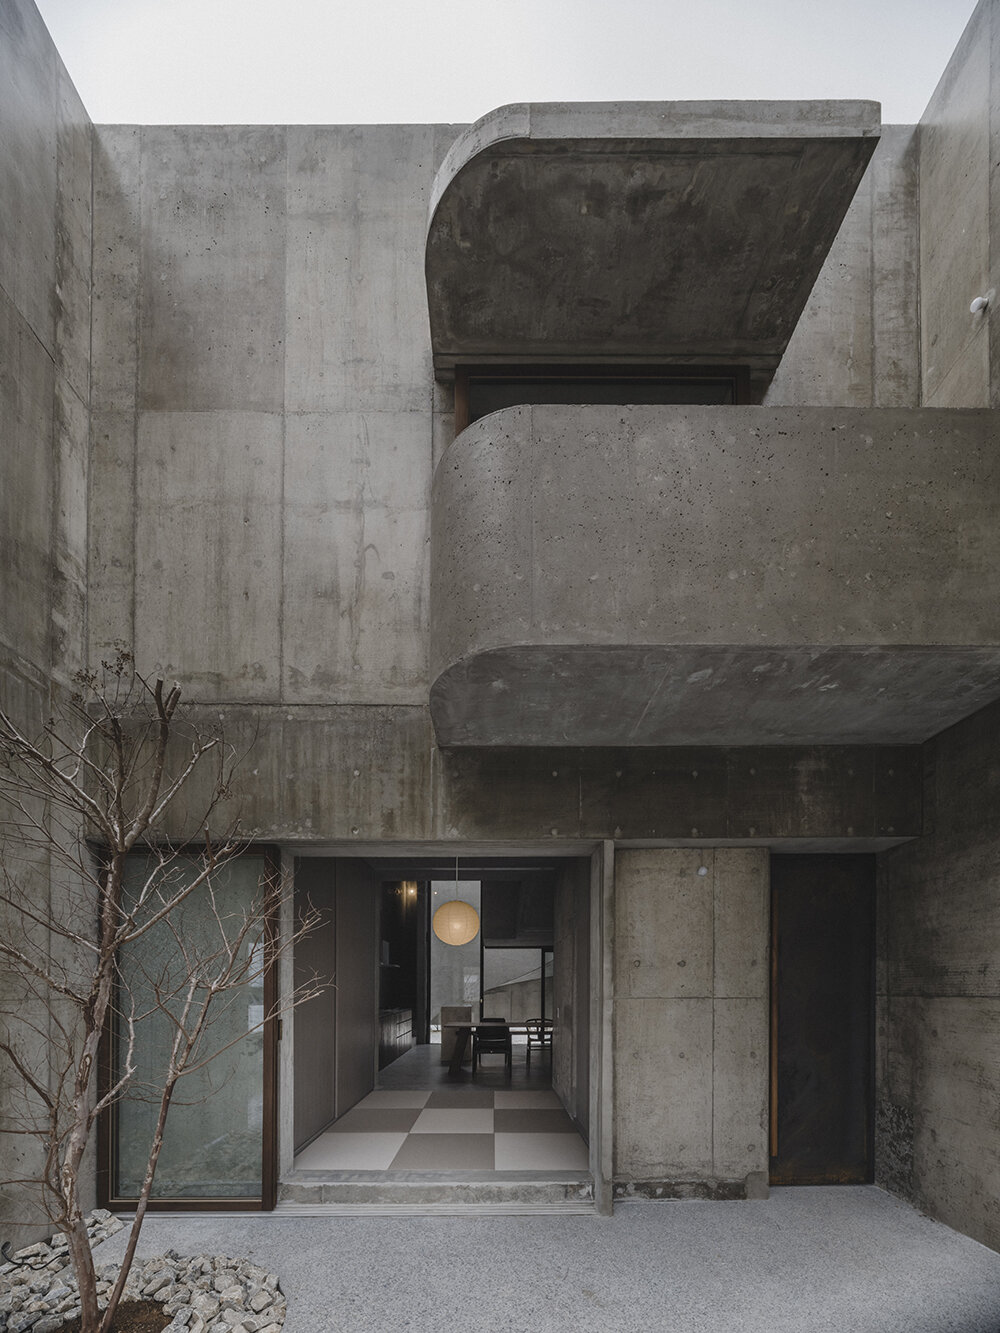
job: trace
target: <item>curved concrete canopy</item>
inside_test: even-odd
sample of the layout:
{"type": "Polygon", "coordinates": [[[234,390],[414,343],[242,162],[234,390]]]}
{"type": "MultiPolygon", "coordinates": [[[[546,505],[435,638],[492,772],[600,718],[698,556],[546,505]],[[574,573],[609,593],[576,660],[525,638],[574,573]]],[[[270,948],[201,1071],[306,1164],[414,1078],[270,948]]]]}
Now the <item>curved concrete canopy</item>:
{"type": "Polygon", "coordinates": [[[440,745],[619,746],[918,743],[1000,696],[1000,478],[991,411],[824,408],[523,406],[485,416],[461,434],[441,459],[433,481],[431,550],[431,713],[440,745]]]}
{"type": "Polygon", "coordinates": [[[879,137],[880,107],[872,101],[526,104],[500,108],[464,131],[447,154],[433,185],[426,249],[426,277],[436,373],[446,378],[458,363],[669,361],[749,365],[766,378],[777,365],[879,137]]]}

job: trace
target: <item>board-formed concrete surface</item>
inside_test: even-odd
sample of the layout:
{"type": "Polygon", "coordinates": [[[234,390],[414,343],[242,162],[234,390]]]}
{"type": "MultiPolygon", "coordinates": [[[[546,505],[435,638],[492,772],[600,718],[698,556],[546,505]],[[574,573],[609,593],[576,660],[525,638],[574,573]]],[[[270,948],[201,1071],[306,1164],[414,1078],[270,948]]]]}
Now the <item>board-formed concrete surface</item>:
{"type": "MultiPolygon", "coordinates": [[[[620,1204],[612,1218],[569,1216],[476,1217],[186,1216],[153,1215],[144,1225],[139,1254],[149,1257],[171,1246],[185,1254],[205,1251],[249,1256],[278,1274],[289,1303],[285,1333],[454,1333],[538,1330],[543,1333],[875,1333],[995,1333],[1000,1326],[1000,1255],[928,1219],[875,1187],[777,1189],[767,1201],[728,1203],[678,1202],[620,1204]]],[[[125,1249],[123,1232],[101,1247],[100,1256],[116,1257],[125,1249]]]]}

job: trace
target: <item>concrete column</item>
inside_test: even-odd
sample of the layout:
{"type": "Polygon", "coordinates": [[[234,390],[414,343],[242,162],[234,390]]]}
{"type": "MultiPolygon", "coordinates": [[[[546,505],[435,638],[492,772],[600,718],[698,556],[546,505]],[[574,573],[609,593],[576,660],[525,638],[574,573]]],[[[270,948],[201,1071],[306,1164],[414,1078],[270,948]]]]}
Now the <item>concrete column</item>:
{"type": "Polygon", "coordinates": [[[616,1197],[764,1197],[767,1191],[768,945],[768,852],[763,848],[667,848],[618,851],[615,865],[615,1005],[614,1176],[616,1197]]]}

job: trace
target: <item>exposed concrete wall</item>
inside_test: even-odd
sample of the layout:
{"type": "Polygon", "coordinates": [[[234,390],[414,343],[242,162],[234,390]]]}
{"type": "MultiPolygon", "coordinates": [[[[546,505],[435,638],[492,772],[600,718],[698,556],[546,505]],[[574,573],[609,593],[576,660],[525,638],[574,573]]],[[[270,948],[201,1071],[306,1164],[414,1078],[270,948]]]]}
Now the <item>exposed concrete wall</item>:
{"type": "Polygon", "coordinates": [[[1000,32],[1000,7],[995,0],[982,0],[972,17],[920,123],[920,256],[923,402],[930,407],[1000,406],[1000,318],[995,305],[974,316],[968,308],[972,299],[998,285],[1000,254],[995,233],[1000,226],[1000,200],[993,165],[1000,142],[1000,112],[994,45],[1000,32]]]}
{"type": "MultiPolygon", "coordinates": [[[[86,501],[89,397],[92,126],[35,8],[28,0],[5,0],[0,6],[0,703],[33,735],[50,714],[52,695],[84,661],[86,602],[86,501]]],[[[45,1068],[46,1054],[37,1034],[46,1030],[45,1008],[6,972],[0,975],[0,1010],[24,1015],[36,1032],[27,1038],[37,1068],[45,1068]]],[[[32,852],[20,864],[19,879],[42,904],[57,903],[64,876],[52,872],[47,855],[32,852]]],[[[36,1215],[28,1194],[7,1186],[0,1193],[0,1237],[23,1238],[30,1234],[23,1226],[36,1215]]],[[[22,1138],[3,1141],[0,1176],[6,1180],[32,1174],[35,1144],[22,1138]]],[[[0,1068],[0,1128],[17,1115],[16,1081],[0,1068]]],[[[93,1198],[92,1180],[84,1195],[93,1198]]]]}
{"type": "MultiPolygon", "coordinates": [[[[776,838],[835,840],[863,851],[918,834],[923,830],[920,747],[831,747],[530,749],[446,751],[435,748],[427,709],[332,708],[288,711],[275,717],[270,710],[198,708],[191,715],[208,725],[222,717],[228,741],[248,753],[234,784],[244,831],[265,841],[506,840],[635,839],[767,841],[776,838]]],[[[184,813],[204,811],[202,777],[197,773],[172,814],[171,833],[192,832],[184,813]]]]}
{"type": "Polygon", "coordinates": [[[139,659],[180,677],[189,694],[200,698],[301,706],[314,703],[413,704],[426,701],[427,537],[435,410],[451,406],[432,381],[422,265],[428,189],[454,129],[434,126],[101,129],[96,157],[95,377],[101,409],[95,414],[91,648],[95,654],[118,636],[134,641],[139,659]]]}
{"type": "Polygon", "coordinates": [[[997,1107],[1000,1100],[1000,705],[994,705],[939,736],[926,747],[929,834],[880,858],[880,933],[877,1180],[935,1217],[1000,1250],[1000,1140],[997,1133],[997,1107]]]}
{"type": "Polygon", "coordinates": [[[912,126],[883,126],[880,142],[820,273],[764,401],[769,406],[916,407],[920,400],[920,345],[918,274],[919,244],[919,166],[916,129],[912,126]]]}
{"type": "Polygon", "coordinates": [[[615,988],[615,1182],[618,1195],[744,1197],[767,1193],[768,949],[768,857],[762,849],[692,849],[622,850],[616,856],[615,988]]]}
{"type": "MultiPolygon", "coordinates": [[[[8,698],[25,720],[44,717],[51,682],[120,637],[135,644],[141,663],[173,675],[238,737],[260,726],[244,823],[263,837],[283,839],[824,839],[881,841],[921,833],[922,806],[913,750],[854,747],[445,753],[435,748],[428,713],[428,519],[431,469],[450,440],[450,394],[433,383],[422,273],[428,189],[457,127],[104,128],[95,135],[29,0],[0,5],[0,363],[0,527],[5,583],[0,634],[8,698]],[[85,447],[93,398],[90,472],[85,447]]],[[[766,1022],[756,981],[726,973],[719,949],[725,931],[763,936],[756,904],[764,851],[620,852],[621,952],[633,905],[664,889],[670,929],[647,942],[657,979],[648,993],[633,992],[628,965],[619,968],[620,1138],[623,1178],[729,1190],[766,1165],[758,1085],[765,1042],[742,1046],[766,1022]],[[715,958],[693,992],[678,990],[664,966],[679,918],[688,959],[715,958]],[[645,1043],[642,1025],[653,1010],[674,1034],[702,1032],[694,1073],[681,1064],[680,1044],[645,1043]],[[685,1097],[660,1103],[656,1143],[632,1112],[680,1068],[685,1097]],[[686,891],[690,855],[711,868],[712,920],[686,891]],[[709,1099],[699,1138],[676,1132],[709,1099]]],[[[987,735],[960,725],[936,746],[939,824],[931,841],[887,857],[882,1121],[903,1145],[912,1122],[913,1152],[890,1177],[953,1223],[995,1242],[996,1164],[986,1147],[988,1063],[996,1034],[991,948],[960,964],[972,938],[989,942],[988,895],[955,912],[953,933],[930,930],[939,886],[975,860],[968,884],[992,885],[992,871],[980,861],[995,844],[982,789],[996,791],[987,735]],[[973,1126],[959,1126],[951,1089],[969,1087],[973,1126]],[[906,939],[928,941],[919,966],[903,960],[906,939]]],[[[913,407],[918,399],[916,148],[908,126],[887,131],[772,387],[769,405],[913,407]]],[[[991,144],[996,142],[989,54],[998,2],[984,0],[923,122],[919,148],[924,400],[935,407],[997,403],[988,339],[995,319],[965,322],[969,298],[992,283],[991,144]]]]}
{"type": "Polygon", "coordinates": [[[39,680],[65,676],[82,662],[85,628],[87,447],[90,388],[91,168],[92,126],[34,6],[27,0],[8,0],[0,8],[0,367],[0,567],[4,572],[0,640],[5,659],[39,680]]]}

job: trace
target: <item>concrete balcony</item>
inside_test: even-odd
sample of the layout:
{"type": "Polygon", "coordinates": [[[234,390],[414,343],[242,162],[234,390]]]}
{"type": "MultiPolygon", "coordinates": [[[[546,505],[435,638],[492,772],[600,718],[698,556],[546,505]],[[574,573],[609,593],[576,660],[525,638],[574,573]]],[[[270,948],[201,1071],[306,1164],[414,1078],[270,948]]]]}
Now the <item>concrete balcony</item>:
{"type": "Polygon", "coordinates": [[[880,135],[880,107],[867,101],[719,102],[520,104],[499,108],[460,133],[433,182],[426,247],[426,280],[434,365],[439,378],[449,379],[459,364],[660,363],[746,366],[762,386],[778,364],[880,135]]]}
{"type": "Polygon", "coordinates": [[[901,744],[920,742],[1000,696],[1000,464],[994,414],[987,411],[720,407],[524,407],[488,415],[458,436],[437,467],[432,504],[432,717],[443,746],[901,744]]]}

